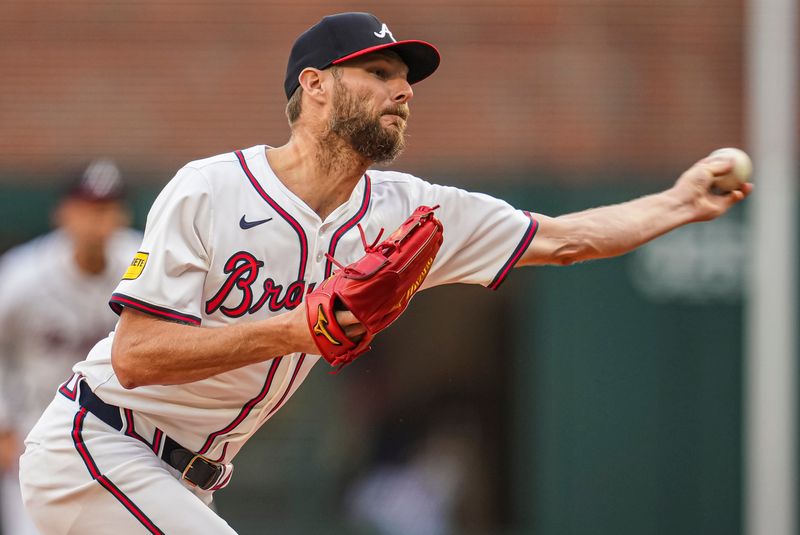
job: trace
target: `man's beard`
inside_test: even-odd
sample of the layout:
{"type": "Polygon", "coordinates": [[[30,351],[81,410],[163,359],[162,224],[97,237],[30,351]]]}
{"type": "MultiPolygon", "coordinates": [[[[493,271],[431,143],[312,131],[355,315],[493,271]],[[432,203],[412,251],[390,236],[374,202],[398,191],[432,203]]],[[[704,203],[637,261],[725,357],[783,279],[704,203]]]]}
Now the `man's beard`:
{"type": "Polygon", "coordinates": [[[405,148],[404,130],[405,122],[409,114],[407,105],[398,105],[374,114],[369,113],[368,96],[355,94],[337,80],[333,103],[332,115],[328,124],[329,132],[342,140],[358,154],[364,158],[378,164],[387,164],[393,161],[405,148]],[[383,114],[392,114],[400,117],[404,120],[396,124],[397,128],[387,128],[380,123],[383,114]]]}

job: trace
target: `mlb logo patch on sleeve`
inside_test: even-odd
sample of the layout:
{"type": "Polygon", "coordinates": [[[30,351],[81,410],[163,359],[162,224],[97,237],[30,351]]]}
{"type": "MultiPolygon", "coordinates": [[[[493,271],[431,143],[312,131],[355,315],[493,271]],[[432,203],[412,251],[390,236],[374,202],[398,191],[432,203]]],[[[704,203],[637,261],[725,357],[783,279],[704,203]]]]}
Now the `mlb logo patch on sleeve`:
{"type": "Polygon", "coordinates": [[[147,262],[149,255],[149,253],[139,251],[137,252],[128,268],[122,278],[124,280],[134,280],[140,276],[147,262]]]}

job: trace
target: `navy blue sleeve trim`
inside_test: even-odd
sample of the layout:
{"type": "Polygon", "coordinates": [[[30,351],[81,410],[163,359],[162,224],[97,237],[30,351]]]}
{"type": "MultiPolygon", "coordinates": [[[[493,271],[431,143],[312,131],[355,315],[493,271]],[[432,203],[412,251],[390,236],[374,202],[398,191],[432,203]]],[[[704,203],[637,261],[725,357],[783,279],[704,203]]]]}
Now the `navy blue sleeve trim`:
{"type": "Polygon", "coordinates": [[[493,290],[497,290],[507,277],[510,272],[525,252],[533,239],[538,229],[539,224],[533,217],[531,213],[526,211],[525,214],[529,217],[530,222],[522,238],[514,250],[510,257],[497,274],[491,283],[486,287],[493,290]]]}
{"type": "Polygon", "coordinates": [[[182,313],[166,308],[154,305],[120,293],[114,293],[111,298],[109,304],[113,311],[119,315],[124,307],[128,307],[168,320],[190,325],[199,326],[202,320],[198,317],[182,313]]]}

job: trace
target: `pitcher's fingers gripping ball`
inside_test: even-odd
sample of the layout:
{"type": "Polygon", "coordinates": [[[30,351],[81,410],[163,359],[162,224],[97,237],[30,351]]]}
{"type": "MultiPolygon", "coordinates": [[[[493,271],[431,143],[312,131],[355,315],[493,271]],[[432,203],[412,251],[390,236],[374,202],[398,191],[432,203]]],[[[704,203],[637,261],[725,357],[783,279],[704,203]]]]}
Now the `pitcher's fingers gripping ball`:
{"type": "Polygon", "coordinates": [[[737,148],[728,147],[715,150],[709,156],[709,158],[719,157],[730,159],[732,166],[730,171],[720,176],[716,176],[712,188],[713,192],[719,194],[725,194],[737,189],[741,189],[744,184],[749,181],[752,174],[753,168],[752,162],[748,154],[742,150],[737,148]]]}
{"type": "Polygon", "coordinates": [[[419,206],[403,224],[384,241],[376,245],[381,235],[369,246],[362,230],[362,237],[366,253],[362,258],[345,267],[328,257],[341,268],[306,296],[306,309],[309,328],[322,356],[333,366],[342,367],[369,349],[371,340],[400,316],[426,277],[443,240],[443,228],[441,222],[432,214],[436,207],[419,206]],[[336,320],[335,311],[349,310],[366,330],[359,340],[351,340],[336,320]]]}

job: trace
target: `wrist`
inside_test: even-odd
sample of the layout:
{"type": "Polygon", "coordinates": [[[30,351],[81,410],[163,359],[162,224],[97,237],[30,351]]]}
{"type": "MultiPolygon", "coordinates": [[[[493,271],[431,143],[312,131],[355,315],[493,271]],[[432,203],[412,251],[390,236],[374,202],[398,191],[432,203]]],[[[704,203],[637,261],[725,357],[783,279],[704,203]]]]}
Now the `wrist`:
{"type": "Polygon", "coordinates": [[[292,311],[272,318],[276,322],[275,326],[281,339],[282,339],[285,345],[282,352],[285,354],[299,352],[303,352],[308,353],[316,350],[308,325],[306,315],[305,302],[292,311]]]}
{"type": "Polygon", "coordinates": [[[667,213],[674,217],[677,225],[689,223],[695,220],[695,200],[682,188],[676,185],[660,194],[664,202],[667,213]]]}

